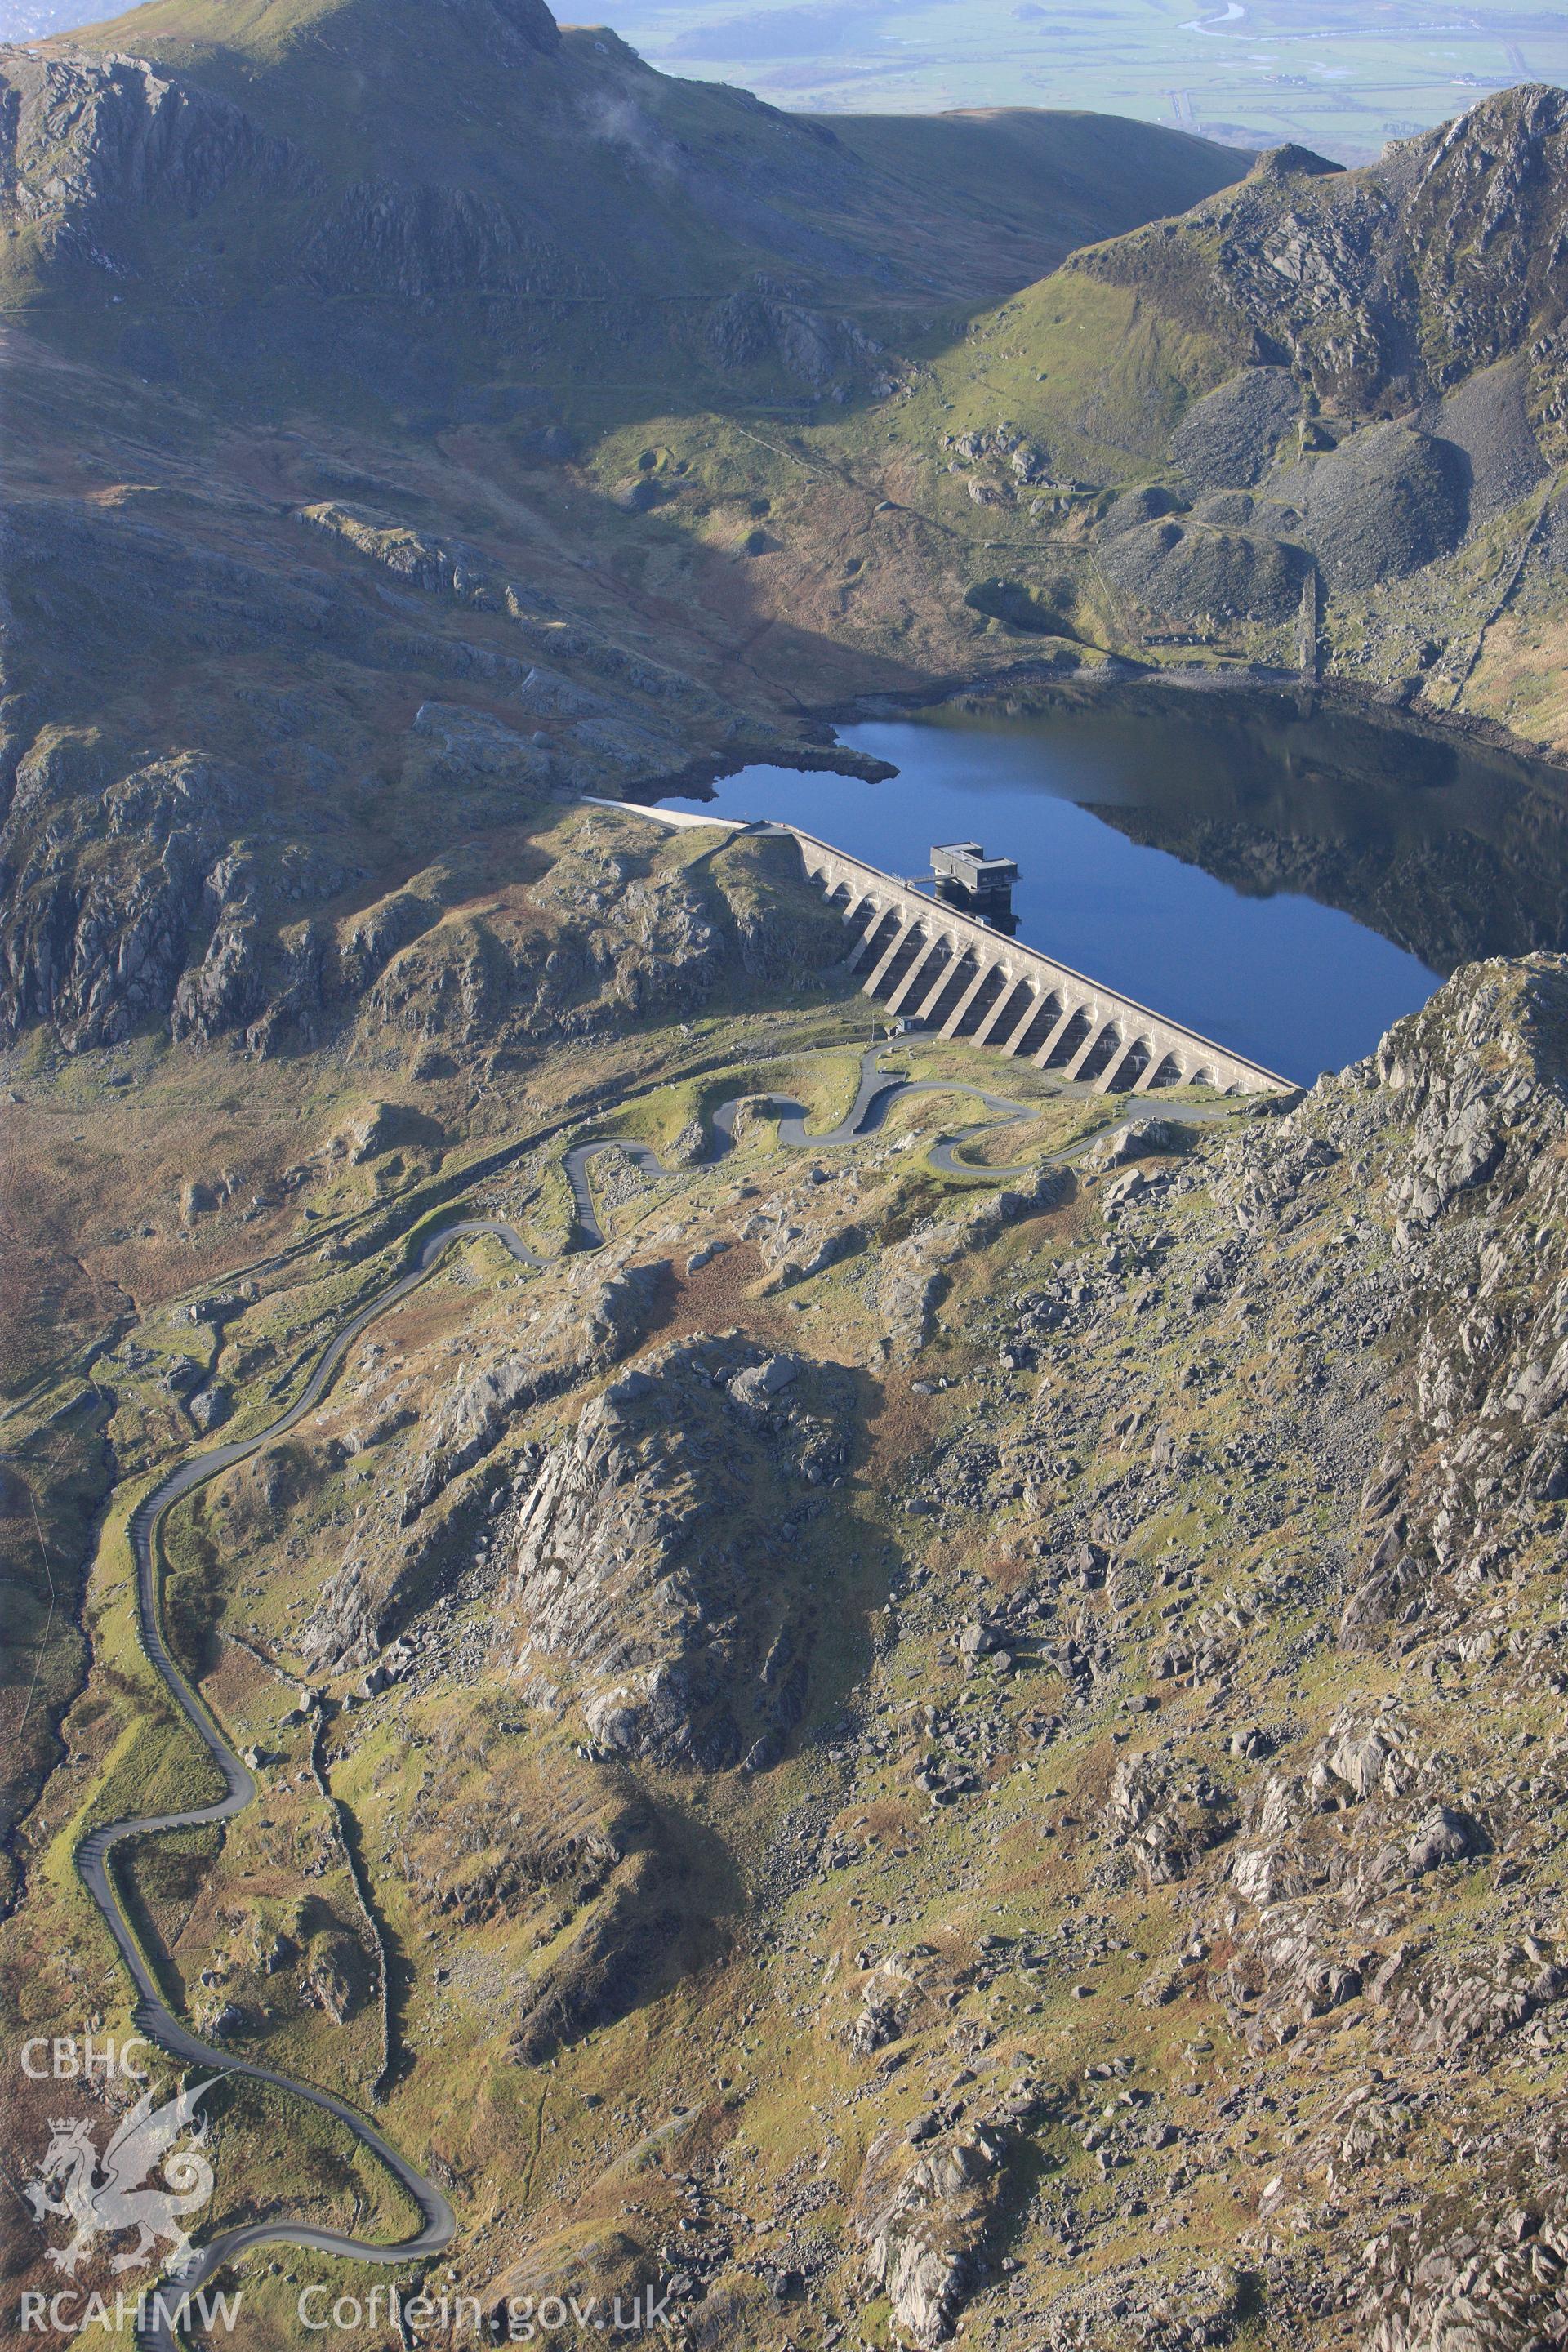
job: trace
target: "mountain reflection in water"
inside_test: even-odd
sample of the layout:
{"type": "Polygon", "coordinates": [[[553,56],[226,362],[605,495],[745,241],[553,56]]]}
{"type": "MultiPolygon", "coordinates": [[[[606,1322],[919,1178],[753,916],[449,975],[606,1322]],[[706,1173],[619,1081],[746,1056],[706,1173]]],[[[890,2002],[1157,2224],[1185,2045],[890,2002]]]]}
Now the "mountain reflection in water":
{"type": "Polygon", "coordinates": [[[1443,975],[1480,957],[1568,947],[1568,779],[1554,769],[1396,722],[1381,723],[1309,697],[1187,697],[1160,696],[1162,746],[1157,774],[1146,769],[1147,724],[1105,706],[1076,715],[1070,756],[1081,763],[1089,789],[1072,794],[1131,839],[1190,862],[1250,897],[1294,891],[1346,912],[1443,975]],[[1092,788],[1099,771],[1115,789],[1102,800],[1092,788]]]}
{"type": "Polygon", "coordinates": [[[1457,964],[1488,955],[1568,946],[1568,782],[1553,770],[1301,692],[1219,692],[1137,687],[1091,697],[1036,697],[1027,713],[963,709],[845,727],[843,742],[898,764],[898,777],[879,784],[754,765],[680,806],[788,820],[889,872],[924,874],[933,843],[974,837],[1023,868],[1013,899],[1024,940],[1301,1081],[1368,1053],[1393,1021],[1417,1007],[1457,964]]]}

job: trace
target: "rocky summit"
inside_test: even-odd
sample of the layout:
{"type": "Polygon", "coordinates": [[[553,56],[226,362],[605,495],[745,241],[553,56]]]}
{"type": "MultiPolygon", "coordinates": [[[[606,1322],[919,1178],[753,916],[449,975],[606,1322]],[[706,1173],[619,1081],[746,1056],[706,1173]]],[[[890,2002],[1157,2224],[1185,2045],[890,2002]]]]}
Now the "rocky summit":
{"type": "Polygon", "coordinates": [[[1490,953],[1489,890],[1531,936],[1559,866],[1550,769],[1480,880],[1453,841],[1350,878],[1283,821],[1272,866],[1195,805],[1174,837],[1237,884],[1373,903],[1450,978],[1368,1056],[1302,1090],[1101,1092],[1053,1048],[1004,1061],[962,1017],[893,1026],[787,830],[646,813],[754,763],[900,783],[833,732],[848,713],[1106,696],[1136,677],[1258,688],[1258,711],[1378,697],[1412,713],[1405,749],[1458,723],[1562,753],[1561,92],[1510,91],[1355,172],[1081,116],[803,117],[655,74],[610,30],[559,27],[539,0],[158,0],[117,23],[0,50],[7,453],[0,903],[0,1579],[5,1640],[0,1979],[24,2063],[0,2069],[12,2212],[0,2288],[7,2339],[133,2327],[115,2294],[174,2281],[238,2296],[233,2344],[456,2342],[660,2329],[679,2352],[924,2352],[962,2338],[1009,2352],[1542,2352],[1568,2339],[1568,956],[1490,953]],[[133,2036],[160,2098],[99,2054],[133,2036]]]}

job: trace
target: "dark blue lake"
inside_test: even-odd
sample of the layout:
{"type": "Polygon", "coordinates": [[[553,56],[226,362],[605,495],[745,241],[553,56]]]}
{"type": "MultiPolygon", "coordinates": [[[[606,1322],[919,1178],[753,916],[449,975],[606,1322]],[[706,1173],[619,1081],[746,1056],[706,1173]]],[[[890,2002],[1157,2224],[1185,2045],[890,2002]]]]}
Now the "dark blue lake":
{"type": "Polygon", "coordinates": [[[879,782],[755,765],[718,784],[711,797],[670,804],[788,821],[895,874],[926,874],[932,844],[974,837],[1023,869],[1013,900],[1022,939],[1285,1075],[1303,1081],[1366,1054],[1394,1020],[1422,1004],[1449,970],[1478,956],[1568,944],[1568,782],[1553,770],[1296,697],[1138,690],[1002,718],[953,711],[843,727],[841,741],[898,765],[898,777],[879,782]]]}

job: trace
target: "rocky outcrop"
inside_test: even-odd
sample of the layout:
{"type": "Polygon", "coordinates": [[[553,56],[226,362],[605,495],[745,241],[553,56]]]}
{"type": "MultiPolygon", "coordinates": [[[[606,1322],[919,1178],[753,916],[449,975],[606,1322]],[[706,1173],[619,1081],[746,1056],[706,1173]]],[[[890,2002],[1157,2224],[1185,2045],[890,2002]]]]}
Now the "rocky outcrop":
{"type": "Polygon", "coordinates": [[[844,1461],[847,1405],[826,1373],[737,1342],[698,1338],[662,1349],[617,1379],[583,1412],[573,1435],[552,1449],[522,1508],[510,1601],[517,1634],[512,1667],[526,1694],[555,1707],[573,1696],[597,1748],[616,1757],[654,1757],[716,1769],[773,1761],[804,1706],[814,1634],[810,1543],[802,1545],[804,1566],[791,1575],[775,1548],[787,1535],[796,1541],[816,1515],[803,1488],[836,1474],[844,1461]]]}
{"type": "MultiPolygon", "coordinates": [[[[1567,221],[1558,160],[1568,136],[1568,114],[1561,91],[1530,85],[1485,99],[1453,123],[1391,146],[1377,164],[1344,173],[1298,150],[1265,158],[1245,183],[1197,209],[1192,232],[1149,230],[1075,258],[1072,268],[1129,285],[1157,244],[1164,285],[1262,342],[1265,364],[1277,365],[1266,346],[1284,347],[1296,381],[1327,402],[1364,413],[1386,396],[1406,407],[1557,332],[1563,311],[1552,258],[1567,221]]],[[[1255,388],[1226,398],[1253,403],[1272,432],[1279,411],[1255,388]]]]}
{"type": "MultiPolygon", "coordinates": [[[[361,1515],[341,1560],[300,1630],[300,1647],[312,1667],[336,1673],[372,1664],[432,1586],[452,1581],[470,1560],[483,1514],[513,1480],[529,1495],[540,1470],[537,1448],[517,1443],[516,1428],[531,1407],[618,1362],[637,1344],[655,1318],[668,1272],[662,1263],[628,1266],[601,1255],[571,1265],[554,1291],[552,1310],[534,1318],[526,1351],[482,1363],[451,1384],[424,1420],[418,1448],[405,1451],[396,1476],[382,1480],[373,1510],[361,1515]]],[[[399,1379],[372,1376],[361,1386],[356,1419],[341,1442],[351,1454],[380,1444],[416,1419],[399,1379]]]]}
{"type": "Polygon", "coordinates": [[[377,562],[395,577],[429,593],[447,595],[486,610],[500,610],[503,591],[491,586],[490,568],[480,554],[460,541],[423,533],[372,509],[332,499],[301,509],[299,520],[377,562]]]}
{"type": "Polygon", "coordinates": [[[334,1153],[341,1149],[352,1166],[365,1165],[400,1144],[421,1148],[437,1148],[445,1139],[439,1124],[412,1104],[376,1101],[368,1106],[332,1145],[334,1153]]]}
{"type": "Polygon", "coordinates": [[[500,2053],[510,2063],[541,2067],[586,2037],[602,2032],[712,1955],[719,1939],[700,1878],[662,1808],[646,1802],[622,1770],[568,1760],[543,1775],[513,1756],[494,1759],[482,1791],[468,1783],[459,1759],[442,1759],[413,1808],[399,1861],[409,1896],[450,1933],[501,1933],[531,1917],[540,1951],[510,1985],[500,2053]]]}
{"type": "Polygon", "coordinates": [[[1141,1754],[1123,1757],[1113,1776],[1106,1804],[1107,1827],[1113,1841],[1129,1844],[1151,1885],[1170,1884],[1187,1876],[1198,1856],[1225,1841],[1234,1831],[1230,1793],[1205,1772],[1174,1775],[1166,1762],[1155,1756],[1141,1754]]]}
{"type": "MultiPolygon", "coordinates": [[[[789,844],[747,845],[710,874],[661,859],[658,836],[593,819],[514,900],[510,921],[481,914],[453,924],[426,890],[402,887],[334,919],[355,875],[330,858],[306,810],[285,833],[257,775],[195,750],[130,761],[97,730],[44,728],[23,751],[0,840],[0,877],[8,913],[0,939],[0,1037],[43,1023],[74,1052],[165,1024],[174,1038],[208,1045],[226,1039],[259,1055],[348,1031],[406,1041],[415,1055],[592,1034],[664,1006],[691,1008],[731,970],[749,984],[808,981],[831,966],[837,952],[832,919],[798,887],[798,863],[789,844]]],[[[542,665],[519,665],[514,707],[549,719],[529,735],[483,709],[433,698],[418,705],[404,753],[404,783],[426,822],[438,805],[447,827],[515,822],[584,784],[616,790],[667,767],[680,748],[671,730],[542,665]]]]}
{"type": "Polygon", "coordinates": [[[528,54],[545,58],[553,56],[561,45],[559,24],[544,0],[445,0],[446,6],[481,39],[493,46],[495,54],[515,67],[526,65],[528,54]]]}
{"type": "Polygon", "coordinates": [[[208,895],[208,870],[241,803],[242,782],[221,763],[188,752],[153,761],[93,790],[111,754],[92,736],[53,729],[41,734],[18,767],[11,810],[0,835],[0,882],[12,909],[4,942],[4,988],[0,992],[0,1030],[12,1037],[31,1020],[50,1023],[74,1048],[112,1043],[170,1009],[184,963],[189,932],[208,895]],[[69,852],[99,843],[100,854],[78,864],[69,852]]]}
{"type": "MultiPolygon", "coordinates": [[[[530,656],[550,655],[555,661],[589,659],[595,676],[657,703],[714,716],[725,707],[710,692],[680,672],[631,652],[579,621],[564,622],[555,604],[459,538],[414,528],[374,508],[331,499],[300,509],[300,523],[335,540],[416,588],[483,613],[506,616],[530,656]]],[[[539,715],[580,717],[609,714],[618,706],[530,661],[508,666],[489,648],[470,648],[479,667],[525,686],[524,706],[539,715]]]]}
{"type": "Polygon", "coordinates": [[[669,1856],[644,1850],[616,1868],[604,1897],[595,1904],[565,1950],[528,1986],[510,2050],[516,2062],[535,2066],[633,2011],[650,1993],[696,1962],[707,1940],[690,1914],[679,1872],[669,1856]]]}
{"type": "Polygon", "coordinates": [[[943,2129],[934,2116],[928,2129],[883,2132],[871,2140],[849,2208],[850,2227],[865,2250],[867,2281],[887,2296],[895,2324],[906,2338],[927,2352],[953,2335],[960,2314],[984,2277],[986,2241],[997,2203],[1005,2188],[1007,2158],[1017,2132],[1039,2105],[1035,2084],[1025,2075],[982,2117],[943,2129]]]}
{"type": "Polygon", "coordinates": [[[315,169],[288,142],[268,135],[234,103],[135,57],[49,55],[12,48],[0,50],[0,199],[52,247],[98,268],[118,266],[110,258],[140,209],[166,207],[186,215],[199,213],[242,181],[261,196],[300,195],[315,184],[315,169]]]}
{"type": "MultiPolygon", "coordinates": [[[[523,796],[547,789],[559,772],[549,751],[549,739],[533,742],[489,714],[459,705],[426,700],[416,713],[413,733],[431,749],[421,769],[435,789],[459,787],[482,780],[499,780],[514,785],[523,796]]],[[[538,673],[529,672],[513,698],[528,709],[530,688],[538,673]]]]}
{"type": "Polygon", "coordinates": [[[728,371],[768,366],[820,394],[836,382],[844,388],[869,369],[879,375],[886,367],[881,347],[849,319],[828,316],[796,300],[784,299],[781,289],[763,278],[753,289],[739,290],[713,307],[705,322],[705,340],[711,357],[728,371]]]}
{"type": "Polygon", "coordinates": [[[1062,1169],[1043,1164],[1016,1189],[1009,1187],[978,1197],[949,1219],[922,1219],[912,1231],[879,1253],[878,1299],[884,1324],[883,1352],[896,1361],[908,1363],[923,1349],[933,1335],[937,1310],[949,1286],[948,1270],[971,1249],[984,1248],[1012,1223],[1059,1204],[1070,1194],[1074,1179],[1062,1169]]]}
{"type": "Polygon", "coordinates": [[[1475,2347],[1477,2352],[1517,2352],[1560,2337],[1568,2324],[1568,2156],[1555,2127],[1548,2123],[1532,2147],[1518,2150],[1525,2167],[1511,2179],[1492,2165],[1467,2196],[1435,2200],[1417,2220],[1382,2230],[1365,2249],[1370,2281],[1363,2309],[1369,2352],[1417,2352],[1417,2347],[1475,2347]]]}
{"type": "Polygon", "coordinates": [[[731,940],[715,900],[686,869],[655,867],[646,835],[635,850],[608,845],[588,827],[540,879],[509,922],[477,918],[429,927],[388,960],[368,992],[357,1025],[367,1055],[396,1038],[415,1056],[513,1048],[594,1037],[660,1008],[693,1010],[730,967],[731,940]]]}

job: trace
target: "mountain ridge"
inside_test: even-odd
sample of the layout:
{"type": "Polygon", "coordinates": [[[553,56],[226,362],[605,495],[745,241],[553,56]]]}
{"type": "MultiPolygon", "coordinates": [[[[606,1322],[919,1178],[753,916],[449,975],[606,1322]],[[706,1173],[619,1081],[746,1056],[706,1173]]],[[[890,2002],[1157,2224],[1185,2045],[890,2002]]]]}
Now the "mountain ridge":
{"type": "MultiPolygon", "coordinates": [[[[919,584],[937,568],[971,612],[969,661],[1000,658],[1002,642],[1060,677],[1106,675],[1106,663],[1330,678],[1436,717],[1489,723],[1563,757],[1568,729],[1551,679],[1568,638],[1561,471],[1568,456],[1563,338],[1563,93],[1524,85],[1354,171],[1283,149],[1189,212],[1079,249],[1055,273],[917,348],[890,401],[861,400],[841,422],[821,419],[815,447],[897,505],[907,546],[887,553],[934,668],[963,668],[963,625],[950,603],[945,627],[919,584]]],[[[828,578],[802,547],[776,571],[794,610],[833,611],[828,578]]],[[[795,499],[797,539],[816,542],[822,525],[795,499]]],[[[858,595],[843,625],[872,621],[872,599],[858,595]]],[[[873,625],[863,641],[885,650],[889,636],[873,625]]]]}
{"type": "Polygon", "coordinates": [[[1478,104],[1440,130],[1395,142],[1376,163],[1345,170],[1296,151],[1273,150],[1228,196],[1203,202],[1179,234],[1142,231],[1073,258],[1070,268],[1120,284],[1140,278],[1166,299],[1188,299],[1212,317],[1216,299],[1278,345],[1321,399],[1350,413],[1390,413],[1449,386],[1474,367],[1518,352],[1525,337],[1557,326],[1564,298],[1551,275],[1564,229],[1560,157],[1568,115],[1568,95],[1549,86],[1525,84],[1478,104]],[[1155,244],[1165,248],[1163,269],[1144,268],[1155,244]]]}
{"type": "Polygon", "coordinates": [[[9,899],[0,1019],[13,1030],[42,1019],[83,1050],[150,1017],[194,1036],[318,1041],[375,971],[351,939],[389,895],[404,945],[442,894],[400,895],[453,819],[493,835],[559,792],[642,787],[745,756],[822,759],[824,730],[801,695],[912,684],[915,669],[768,623],[764,657],[727,543],[698,558],[705,583],[647,576],[632,539],[667,507],[676,473],[641,447],[605,498],[578,460],[605,426],[676,405],[738,412],[722,510],[761,529],[742,466],[768,446],[741,418],[850,403],[900,379],[904,327],[951,312],[977,282],[1015,283],[1082,232],[1136,212],[1140,177],[1161,200],[1218,185],[1242,160],[1177,133],[1002,115],[935,126],[952,191],[911,186],[910,125],[841,133],[732,92],[656,76],[608,32],[559,29],[542,6],[397,0],[162,0],[100,30],[0,52],[11,488],[12,691],[0,711],[0,866],[9,899]]]}
{"type": "MultiPolygon", "coordinates": [[[[410,343],[428,368],[456,328],[464,346],[446,373],[471,370],[498,338],[533,341],[539,303],[621,303],[588,323],[544,319],[544,365],[567,376],[625,373],[626,362],[677,381],[684,370],[724,381],[724,342],[704,335],[700,304],[738,295],[828,305],[854,325],[1022,282],[1089,235],[1183,204],[1233,175],[1242,160],[1183,133],[1069,120],[1058,132],[1018,113],[946,120],[937,134],[952,198],[934,193],[918,125],[845,127],[782,113],[741,92],[658,75],[610,32],[559,28],[542,5],[458,0],[431,10],[397,0],[281,0],[235,12],[195,0],[154,0],[130,17],[5,54],[11,95],[5,129],[23,267],[13,293],[36,293],[27,258],[74,260],[69,295],[84,324],[106,267],[118,277],[111,307],[146,310],[195,379],[262,366],[269,345],[313,341],[311,299],[441,306],[442,335],[411,317],[402,337],[371,336],[361,374],[395,386],[410,343]],[[92,180],[117,142],[155,169],[116,185],[117,212],[93,205],[92,180]],[[264,325],[259,337],[223,339],[223,312],[241,304],[264,325]],[[220,323],[205,351],[187,314],[220,323]],[[699,307],[691,331],[666,305],[699,307]]],[[[828,330],[826,361],[861,380],[867,354],[828,330]]],[[[310,397],[310,374],[293,365],[290,396],[310,397]]]]}

